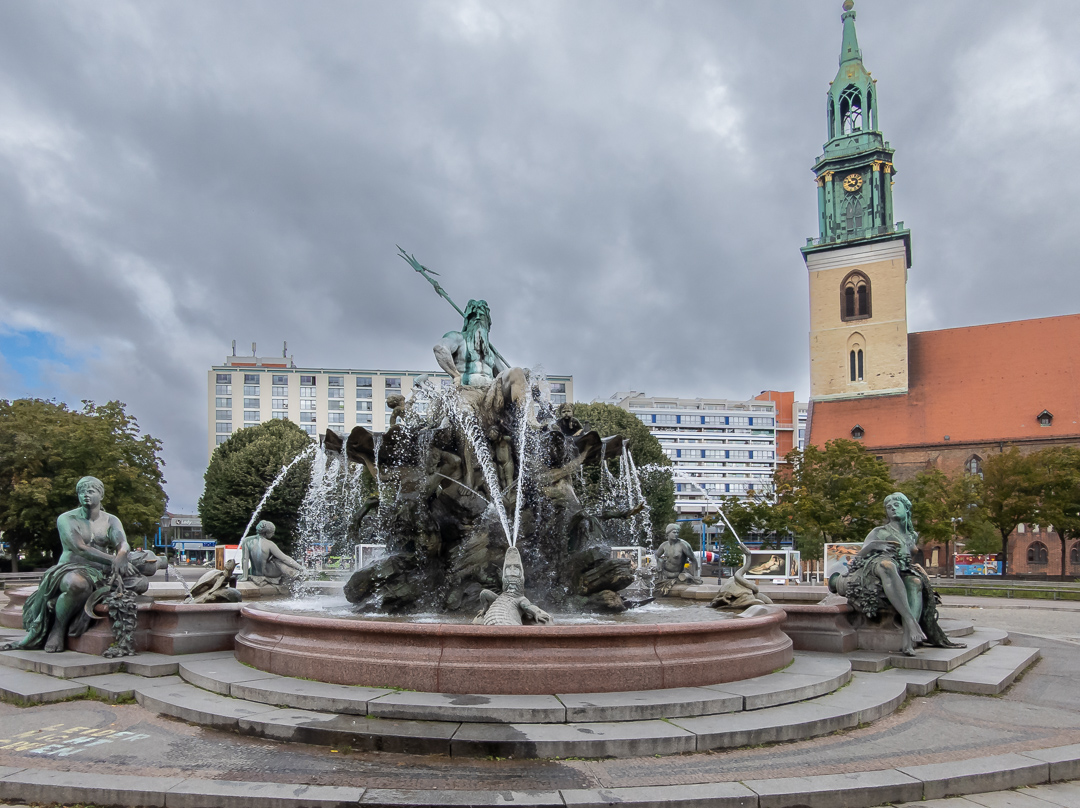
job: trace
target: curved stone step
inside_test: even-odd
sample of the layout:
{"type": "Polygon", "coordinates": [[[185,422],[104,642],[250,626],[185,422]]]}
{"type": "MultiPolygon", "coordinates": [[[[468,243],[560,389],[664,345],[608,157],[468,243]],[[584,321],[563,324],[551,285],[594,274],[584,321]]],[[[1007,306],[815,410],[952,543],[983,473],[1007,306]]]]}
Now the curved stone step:
{"type": "Polygon", "coordinates": [[[842,690],[805,701],[748,711],[663,720],[651,719],[605,722],[527,723],[490,723],[382,718],[286,708],[224,696],[171,677],[134,685],[135,697],[144,708],[206,726],[285,741],[363,750],[470,757],[485,756],[526,758],[613,757],[674,754],[809,738],[877,720],[895,710],[906,698],[910,686],[900,671],[884,675],[861,674],[842,690]]]}
{"type": "Polygon", "coordinates": [[[413,692],[323,683],[268,674],[227,657],[179,662],[179,675],[186,681],[205,690],[263,704],[330,713],[403,720],[530,724],[634,721],[732,713],[796,702],[830,693],[847,684],[851,677],[851,666],[844,658],[797,654],[793,663],[782,671],[752,679],[712,686],[631,692],[545,695],[541,696],[465,695],[413,692]]]}

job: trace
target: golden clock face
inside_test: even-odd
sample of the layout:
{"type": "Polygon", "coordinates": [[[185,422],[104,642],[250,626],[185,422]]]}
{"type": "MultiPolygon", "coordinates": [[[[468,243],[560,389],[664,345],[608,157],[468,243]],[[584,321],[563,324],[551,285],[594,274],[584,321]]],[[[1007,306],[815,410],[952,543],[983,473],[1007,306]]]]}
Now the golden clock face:
{"type": "Polygon", "coordinates": [[[852,173],[845,177],[843,181],[843,186],[846,191],[850,192],[854,192],[860,189],[863,183],[863,179],[861,175],[856,173],[852,173]]]}

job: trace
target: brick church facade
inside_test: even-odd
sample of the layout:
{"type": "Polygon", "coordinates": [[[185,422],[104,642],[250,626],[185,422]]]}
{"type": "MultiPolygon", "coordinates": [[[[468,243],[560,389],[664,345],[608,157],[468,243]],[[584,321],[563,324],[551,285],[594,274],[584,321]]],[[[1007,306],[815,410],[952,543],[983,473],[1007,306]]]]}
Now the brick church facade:
{"type": "MultiPolygon", "coordinates": [[[[911,263],[911,233],[892,217],[893,151],[879,130],[877,83],[864,68],[855,30],[855,12],[847,2],[842,18],[844,29],[839,70],[827,96],[828,140],[814,167],[818,187],[819,235],[802,249],[809,276],[811,384],[807,442],[820,446],[835,438],[857,439],[889,465],[894,477],[903,481],[926,469],[937,468],[951,478],[963,473],[978,473],[985,458],[1016,445],[1025,454],[1053,445],[1080,445],[1080,314],[908,334],[906,284],[911,263]]],[[[1025,525],[1010,539],[1009,573],[1060,574],[1062,543],[1044,527],[1025,525]]],[[[1066,571],[1080,575],[1080,541],[1066,548],[1066,571]]],[[[944,559],[943,548],[925,548],[926,560],[944,559]]]]}

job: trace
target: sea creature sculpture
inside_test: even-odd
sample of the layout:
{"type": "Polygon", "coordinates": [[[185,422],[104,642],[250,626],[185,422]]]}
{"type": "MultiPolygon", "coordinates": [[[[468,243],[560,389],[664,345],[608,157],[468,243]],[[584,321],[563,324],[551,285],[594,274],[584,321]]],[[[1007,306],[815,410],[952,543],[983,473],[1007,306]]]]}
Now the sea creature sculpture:
{"type": "Polygon", "coordinates": [[[489,626],[496,625],[522,625],[526,622],[540,624],[549,624],[553,622],[550,615],[530,602],[524,595],[524,572],[519,551],[514,547],[509,547],[505,553],[502,575],[502,592],[498,594],[486,589],[479,594],[485,607],[473,622],[489,626]]]}

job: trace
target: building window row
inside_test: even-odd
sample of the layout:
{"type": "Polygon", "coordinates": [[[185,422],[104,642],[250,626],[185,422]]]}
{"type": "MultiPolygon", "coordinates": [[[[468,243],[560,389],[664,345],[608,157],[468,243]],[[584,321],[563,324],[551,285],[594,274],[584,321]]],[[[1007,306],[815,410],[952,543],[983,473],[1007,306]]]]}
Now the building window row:
{"type": "Polygon", "coordinates": [[[668,456],[673,458],[690,459],[702,458],[707,459],[731,459],[754,460],[774,459],[776,453],[772,450],[730,450],[708,449],[680,449],[667,450],[668,456]]]}
{"type": "Polygon", "coordinates": [[[637,415],[644,423],[667,424],[676,424],[688,426],[716,426],[773,427],[775,422],[772,416],[716,416],[682,415],[663,413],[654,413],[647,415],[637,415]]]}

